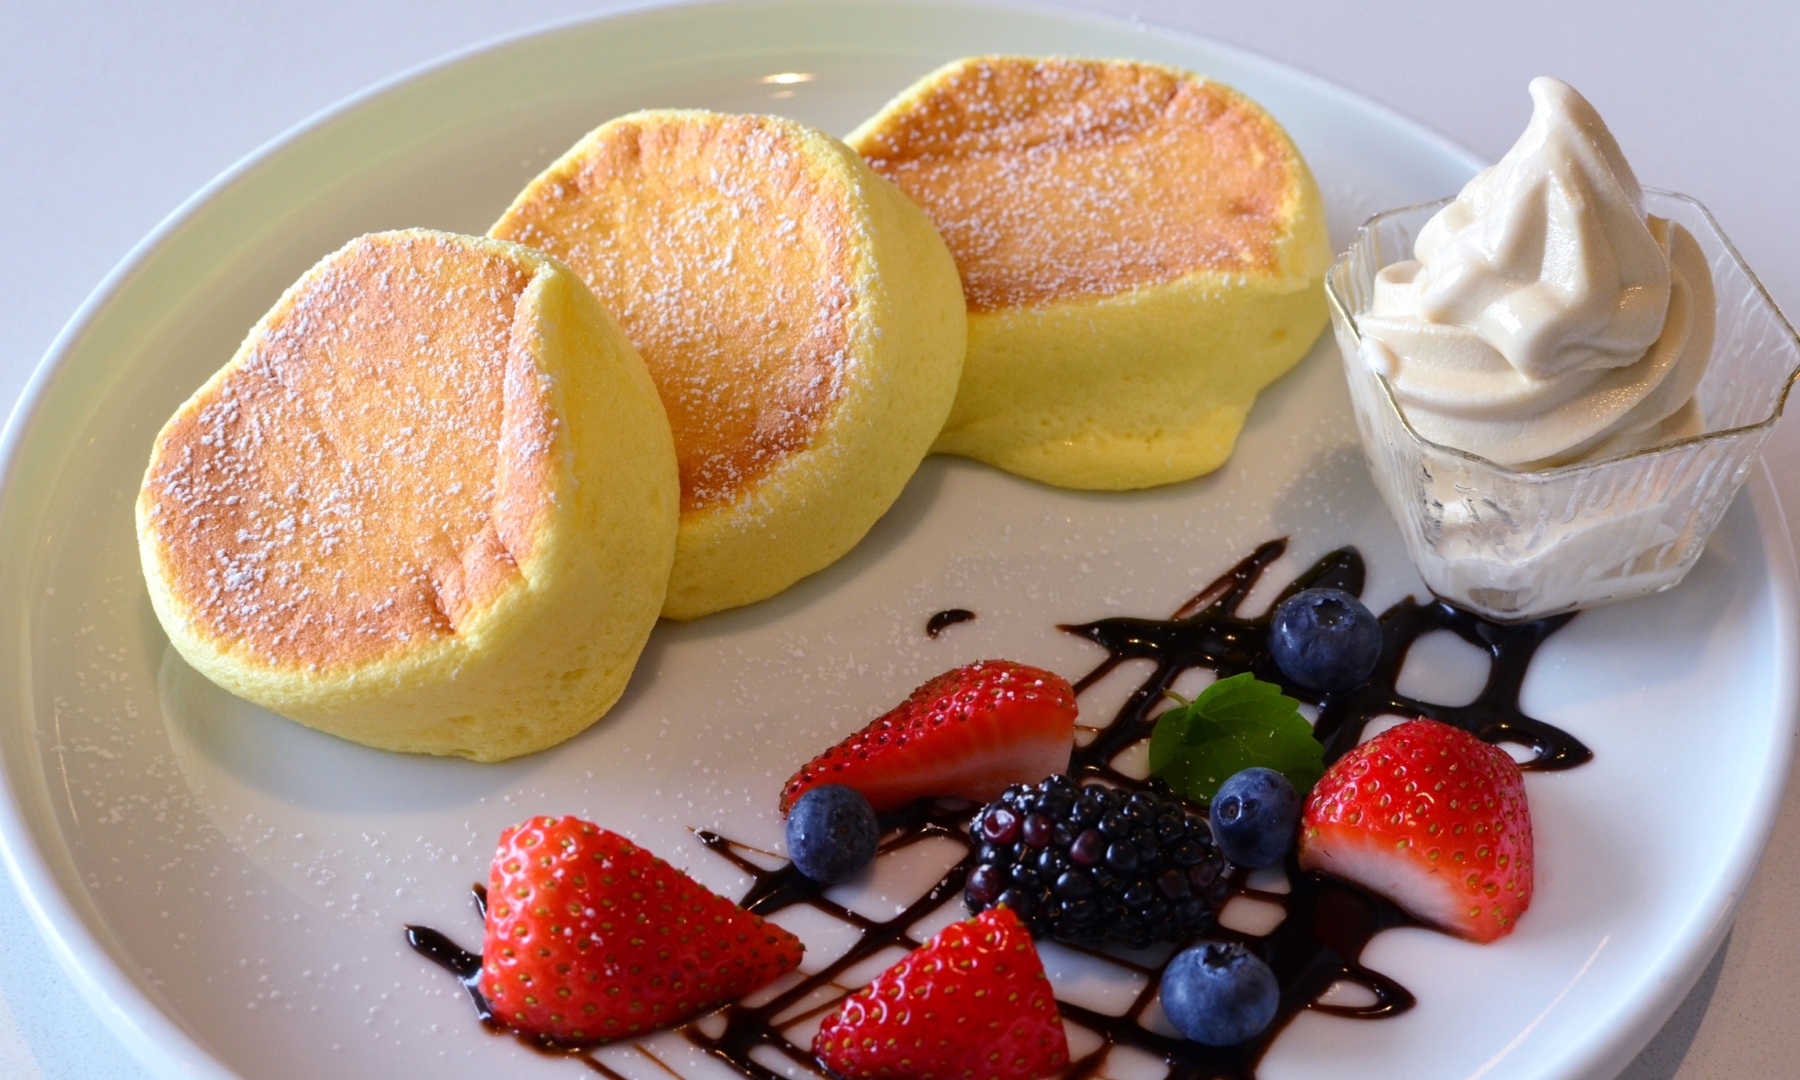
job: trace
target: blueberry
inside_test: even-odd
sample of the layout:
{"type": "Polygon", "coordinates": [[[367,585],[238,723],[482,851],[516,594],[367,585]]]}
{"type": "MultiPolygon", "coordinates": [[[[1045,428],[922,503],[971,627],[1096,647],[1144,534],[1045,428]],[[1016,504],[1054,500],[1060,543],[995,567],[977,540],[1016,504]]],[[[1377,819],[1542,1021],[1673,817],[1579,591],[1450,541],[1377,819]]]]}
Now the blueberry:
{"type": "Polygon", "coordinates": [[[1275,975],[1265,962],[1238,943],[1204,942],[1176,955],[1165,968],[1160,985],[1162,1006],[1169,1020],[1187,1039],[1210,1046],[1230,1046],[1246,1041],[1264,1030],[1276,1016],[1281,992],[1275,975]]]}
{"type": "Polygon", "coordinates": [[[1303,687],[1326,692],[1351,689],[1371,676],[1381,655],[1382,633],[1379,621],[1358,598],[1338,589],[1306,589],[1285,600],[1276,610],[1269,633],[1269,645],[1276,664],[1283,674],[1303,687]]]}
{"type": "Polygon", "coordinates": [[[1239,772],[1225,780],[1210,803],[1209,818],[1218,846],[1230,862],[1247,867],[1265,867],[1280,861],[1293,844],[1301,815],[1301,800],[1292,783],[1281,773],[1264,767],[1253,767],[1239,772]]]}
{"type": "Polygon", "coordinates": [[[810,879],[823,883],[841,882],[858,874],[871,863],[876,855],[880,834],[877,817],[869,801],[854,789],[840,785],[824,785],[807,790],[792,806],[786,824],[786,838],[791,860],[800,873],[810,879]]]}

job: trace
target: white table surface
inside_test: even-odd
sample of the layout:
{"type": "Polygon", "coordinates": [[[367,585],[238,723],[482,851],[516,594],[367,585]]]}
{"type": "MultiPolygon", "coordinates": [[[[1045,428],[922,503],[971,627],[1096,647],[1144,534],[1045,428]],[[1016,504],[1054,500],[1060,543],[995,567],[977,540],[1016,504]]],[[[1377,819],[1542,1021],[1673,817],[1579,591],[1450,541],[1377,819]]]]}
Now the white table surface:
{"type": "MultiPolygon", "coordinates": [[[[9,409],[58,330],[107,271],[162,218],[214,175],[296,122],[369,84],[437,56],[533,25],[627,5],[589,0],[325,0],[252,3],[235,0],[0,0],[0,408],[9,409]]],[[[1198,33],[1269,55],[1364,94],[1493,159],[1508,147],[1530,112],[1524,84],[1538,73],[1562,76],[1596,102],[1644,183],[1691,193],[1707,203],[1784,309],[1800,313],[1800,3],[1643,0],[1395,0],[1367,5],[1338,0],[1083,0],[1076,5],[1198,33]]],[[[1782,1077],[1800,1070],[1800,796],[1792,783],[1776,834],[1729,939],[1670,1023],[1623,1076],[1632,1080],[1782,1077]]],[[[145,1076],[56,967],[9,881],[0,878],[0,1078],[136,1078],[145,1076]]],[[[1800,535],[1800,417],[1780,426],[1766,454],[1794,532],[1800,535]]],[[[1668,804],[1645,814],[1687,812],[1675,790],[1668,804]]]]}

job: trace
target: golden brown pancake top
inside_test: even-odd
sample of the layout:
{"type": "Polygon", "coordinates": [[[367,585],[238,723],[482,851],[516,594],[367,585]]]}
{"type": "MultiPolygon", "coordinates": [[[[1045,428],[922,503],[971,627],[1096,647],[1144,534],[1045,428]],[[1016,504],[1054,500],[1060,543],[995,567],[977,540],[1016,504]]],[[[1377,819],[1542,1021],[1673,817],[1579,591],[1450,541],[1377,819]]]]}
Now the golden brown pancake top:
{"type": "Polygon", "coordinates": [[[323,263],[254,337],[247,357],[172,424],[153,461],[144,492],[176,594],[223,645],[247,644],[267,661],[303,666],[365,661],[447,634],[518,575],[517,565],[529,556],[546,502],[556,425],[530,352],[534,321],[519,302],[533,270],[497,252],[475,250],[438,236],[365,237],[323,263]]]}
{"type": "Polygon", "coordinates": [[[803,450],[828,417],[844,383],[855,289],[850,210],[842,185],[805,152],[794,126],[766,117],[687,113],[656,113],[620,119],[600,129],[577,158],[536,183],[491,231],[493,236],[530,245],[562,259],[588,283],[644,357],[668,414],[677,452],[684,514],[729,504],[791,455],[803,450]]]}
{"type": "Polygon", "coordinates": [[[1287,141],[1271,120],[1230,89],[1158,66],[1123,62],[997,58],[972,61],[950,73],[857,147],[875,170],[894,182],[923,208],[940,230],[958,264],[970,310],[976,312],[1111,295],[1203,270],[1265,273],[1275,269],[1273,243],[1283,233],[1295,168],[1287,141]]]}

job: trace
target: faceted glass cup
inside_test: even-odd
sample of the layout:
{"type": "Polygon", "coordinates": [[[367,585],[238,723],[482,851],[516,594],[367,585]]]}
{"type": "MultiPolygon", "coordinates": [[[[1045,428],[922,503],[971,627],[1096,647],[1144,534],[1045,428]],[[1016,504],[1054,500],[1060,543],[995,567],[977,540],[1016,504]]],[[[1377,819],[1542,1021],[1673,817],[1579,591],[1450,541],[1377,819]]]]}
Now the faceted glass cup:
{"type": "Polygon", "coordinates": [[[1428,588],[1443,599],[1501,621],[1535,619],[1668,589],[1684,578],[1751,470],[1800,370],[1800,339],[1703,205],[1683,195],[1645,189],[1647,212],[1682,224],[1697,239],[1711,264],[1717,301],[1717,325],[1712,357],[1695,394],[1706,424],[1703,434],[1611,457],[1542,470],[1521,471],[1426,440],[1405,420],[1387,382],[1360,359],[1357,320],[1372,303],[1375,275],[1385,265],[1411,257],[1416,234],[1449,200],[1388,211],[1370,219],[1327,274],[1326,289],[1364,450],[1374,479],[1428,588]]]}

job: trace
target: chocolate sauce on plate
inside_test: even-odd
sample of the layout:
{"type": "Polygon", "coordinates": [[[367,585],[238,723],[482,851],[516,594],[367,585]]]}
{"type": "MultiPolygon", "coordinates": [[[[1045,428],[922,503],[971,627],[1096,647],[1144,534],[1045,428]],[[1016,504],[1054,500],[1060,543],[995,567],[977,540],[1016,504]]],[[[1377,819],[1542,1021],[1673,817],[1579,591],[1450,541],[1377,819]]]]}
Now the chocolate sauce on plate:
{"type": "Polygon", "coordinates": [[[943,630],[952,625],[977,618],[975,612],[961,608],[951,608],[934,613],[926,623],[926,632],[928,637],[936,639],[943,630]]]}
{"type": "MultiPolygon", "coordinates": [[[[1127,660],[1147,659],[1156,665],[1115,715],[1072,752],[1071,775],[1136,789],[1143,783],[1113,765],[1121,753],[1150,734],[1157,705],[1183,671],[1210,668],[1221,678],[1247,671],[1319,709],[1315,728],[1330,763],[1358,744],[1367,724],[1381,716],[1425,717],[1456,725],[1491,743],[1514,743],[1530,753],[1521,768],[1556,771],[1581,765],[1593,756],[1574,736],[1523,713],[1518,696],[1531,659],[1542,642],[1571,619],[1570,615],[1504,626],[1440,601],[1403,600],[1382,615],[1383,653],[1374,675],[1356,690],[1326,695],[1297,686],[1278,671],[1266,645],[1270,615],[1248,618],[1237,611],[1287,541],[1268,541],[1167,619],[1115,618],[1060,628],[1106,648],[1108,658],[1074,685],[1080,694],[1127,660]],[[1482,694],[1466,705],[1448,707],[1400,695],[1396,684],[1410,646],[1422,635],[1447,630],[1490,654],[1491,668],[1482,694]]],[[[1098,949],[1090,954],[1146,978],[1146,986],[1119,1016],[1059,1001],[1064,1020],[1098,1035],[1099,1045],[1072,1062],[1064,1075],[1071,1080],[1093,1078],[1114,1046],[1134,1047],[1167,1061],[1169,1080],[1252,1080],[1262,1054],[1291,1019],[1306,1009],[1355,1019],[1381,1019],[1409,1010],[1416,1001],[1403,985],[1359,963],[1364,946],[1384,929],[1421,925],[1390,902],[1353,884],[1301,869],[1291,853],[1285,866],[1287,893],[1252,889],[1248,873],[1232,872],[1233,894],[1282,906],[1285,918],[1264,937],[1213,926],[1207,938],[1240,941],[1270,964],[1283,990],[1276,1019],[1261,1035],[1236,1047],[1212,1048],[1152,1031],[1141,1022],[1155,1000],[1162,966],[1176,949],[1133,955],[1098,949]],[[1322,1001],[1340,983],[1362,988],[1369,1003],[1351,1006],[1322,1001]]],[[[789,1041],[782,1032],[839,1007],[839,999],[802,1004],[848,970],[885,949],[918,947],[928,935],[913,929],[946,903],[959,903],[970,860],[966,856],[908,908],[886,920],[870,919],[828,899],[822,887],[787,866],[768,871],[746,857],[749,849],[713,832],[699,832],[702,845],[732,862],[753,880],[740,905],[762,915],[804,903],[855,927],[859,939],[842,957],[755,1006],[735,1004],[677,1030],[696,1047],[756,1080],[782,1080],[771,1061],[827,1076],[808,1047],[789,1041]]],[[[969,848],[970,806],[926,801],[882,819],[884,855],[931,838],[945,838],[969,848]]],[[[459,977],[484,1023],[499,1031],[477,984],[481,960],[434,930],[408,926],[411,947],[459,977]]],[[[1352,547],[1330,553],[1288,585],[1276,601],[1309,586],[1335,587],[1360,595],[1366,574],[1362,558],[1352,547]]],[[[526,1043],[548,1053],[567,1054],[612,1080],[625,1080],[588,1050],[525,1038],[526,1043]]],[[[955,610],[934,615],[927,630],[939,629],[972,614],[955,610]]]]}

